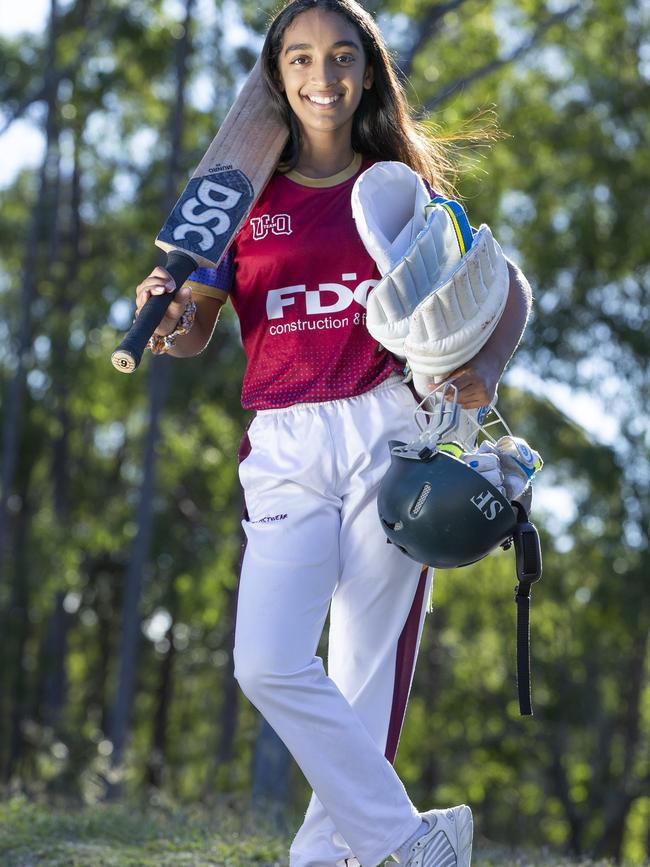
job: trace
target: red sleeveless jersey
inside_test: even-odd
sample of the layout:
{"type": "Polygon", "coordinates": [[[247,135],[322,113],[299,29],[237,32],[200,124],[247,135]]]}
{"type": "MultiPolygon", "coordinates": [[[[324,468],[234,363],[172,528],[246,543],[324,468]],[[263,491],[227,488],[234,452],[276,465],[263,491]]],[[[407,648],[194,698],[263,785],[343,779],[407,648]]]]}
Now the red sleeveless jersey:
{"type": "Polygon", "coordinates": [[[242,407],[249,409],[279,408],[298,403],[325,401],[361,395],[401,369],[403,365],[373,339],[365,326],[366,298],[381,277],[357,233],[351,210],[351,192],[358,175],[372,163],[357,157],[349,169],[332,178],[312,180],[293,172],[273,176],[231,248],[231,257],[217,272],[207,273],[202,268],[189,279],[198,293],[206,283],[214,290],[205,292],[223,297],[232,273],[230,296],[238,316],[247,363],[242,392],[242,407]]]}

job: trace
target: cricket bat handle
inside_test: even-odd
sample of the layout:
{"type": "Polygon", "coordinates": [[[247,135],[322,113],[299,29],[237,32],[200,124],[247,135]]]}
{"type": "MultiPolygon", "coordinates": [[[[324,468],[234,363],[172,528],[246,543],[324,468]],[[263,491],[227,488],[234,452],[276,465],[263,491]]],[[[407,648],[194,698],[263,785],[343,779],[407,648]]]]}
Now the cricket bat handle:
{"type": "Polygon", "coordinates": [[[145,348],[150,338],[163,318],[168,307],[178,290],[197,267],[196,261],[189,256],[179,251],[172,251],[167,254],[167,260],[164,266],[173,278],[176,285],[176,292],[167,292],[161,295],[152,295],[142,308],[137,318],[122,341],[112,354],[111,359],[114,366],[118,371],[125,373],[133,373],[138,366],[145,348]]]}

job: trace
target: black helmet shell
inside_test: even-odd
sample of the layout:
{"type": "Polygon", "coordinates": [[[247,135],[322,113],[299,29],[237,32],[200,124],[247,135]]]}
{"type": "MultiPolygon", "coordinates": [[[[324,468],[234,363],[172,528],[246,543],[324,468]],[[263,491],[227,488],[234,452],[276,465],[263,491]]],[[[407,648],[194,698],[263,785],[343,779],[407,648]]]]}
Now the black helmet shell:
{"type": "Polygon", "coordinates": [[[427,459],[408,457],[394,453],[393,449],[404,444],[394,441],[389,444],[391,451],[391,466],[381,482],[378,494],[378,509],[381,522],[388,538],[415,561],[438,568],[453,568],[470,564],[479,560],[512,536],[517,522],[516,512],[506,498],[480,474],[452,455],[437,451],[427,459]]]}

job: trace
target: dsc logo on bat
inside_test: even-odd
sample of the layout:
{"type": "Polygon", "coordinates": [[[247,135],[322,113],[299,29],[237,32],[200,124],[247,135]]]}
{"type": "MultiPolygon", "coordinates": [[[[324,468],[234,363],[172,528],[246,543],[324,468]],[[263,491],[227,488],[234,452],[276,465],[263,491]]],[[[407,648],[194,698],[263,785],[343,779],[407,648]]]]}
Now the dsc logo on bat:
{"type": "Polygon", "coordinates": [[[241,221],[247,214],[253,199],[253,189],[246,175],[240,170],[220,172],[216,175],[191,179],[159,234],[159,240],[199,253],[210,261],[217,262],[241,221]]]}

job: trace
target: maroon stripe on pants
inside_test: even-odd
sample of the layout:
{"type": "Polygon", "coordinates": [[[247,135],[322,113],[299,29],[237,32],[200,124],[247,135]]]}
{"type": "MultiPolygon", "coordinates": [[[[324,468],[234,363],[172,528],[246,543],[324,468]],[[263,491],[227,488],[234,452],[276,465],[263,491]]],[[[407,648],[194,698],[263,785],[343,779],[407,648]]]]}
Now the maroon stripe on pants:
{"type": "Polygon", "coordinates": [[[385,757],[393,764],[404,719],[415,663],[419,629],[427,577],[428,567],[424,566],[422,570],[412,606],[398,642],[396,659],[393,698],[385,753],[385,757]]]}

